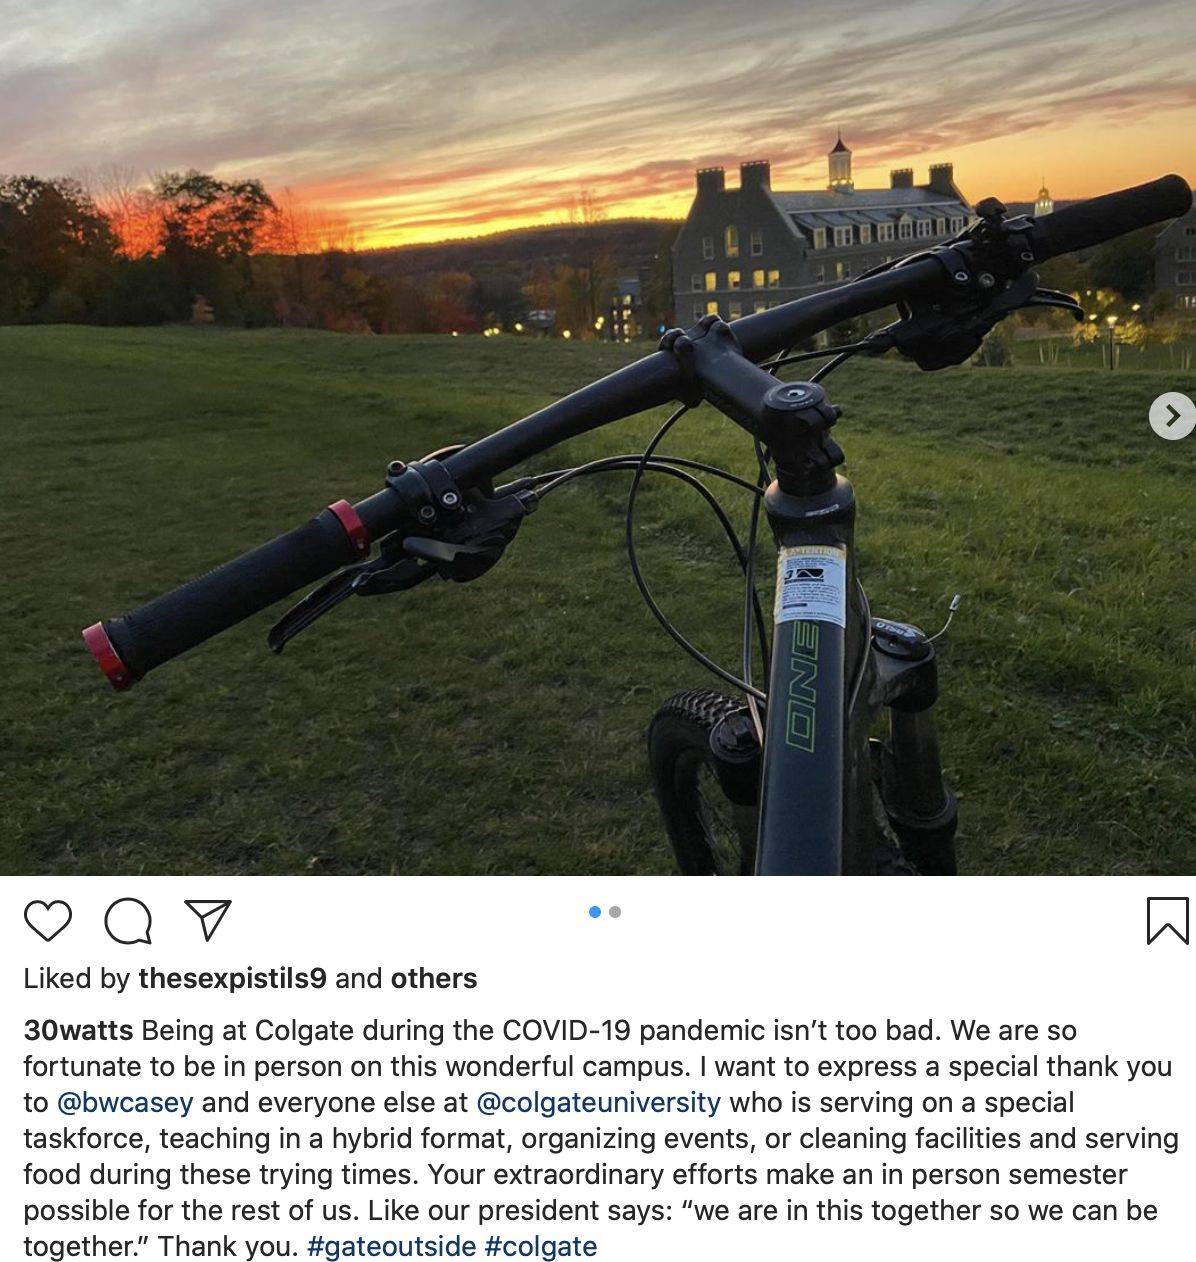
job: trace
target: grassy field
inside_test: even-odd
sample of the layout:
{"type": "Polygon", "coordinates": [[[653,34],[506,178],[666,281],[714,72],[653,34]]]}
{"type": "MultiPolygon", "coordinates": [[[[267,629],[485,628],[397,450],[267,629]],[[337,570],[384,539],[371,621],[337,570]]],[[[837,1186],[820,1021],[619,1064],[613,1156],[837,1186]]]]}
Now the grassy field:
{"type": "MultiPolygon", "coordinates": [[[[499,569],[469,588],[432,583],[411,594],[343,606],[276,659],[264,649],[267,614],[159,670],[126,696],[112,694],[83,650],[78,632],[290,526],[336,497],[359,498],[377,486],[387,461],[481,434],[626,361],[624,348],[482,338],[358,338],[314,333],[0,328],[4,585],[0,869],[9,872],[112,873],[667,872],[671,866],[645,780],[643,729],[660,699],[705,677],[662,636],[635,594],[621,546],[625,474],[579,483],[543,505],[499,569]]],[[[944,651],[943,741],[948,771],[962,798],[961,865],[973,873],[1196,872],[1196,551],[1193,514],[1196,441],[1162,443],[1146,427],[1147,404],[1165,388],[1196,392],[1196,376],[1157,372],[963,368],[930,377],[899,363],[850,365],[831,381],[847,412],[838,431],[859,496],[861,568],[875,611],[937,628],[953,591],[967,594],[944,651]]],[[[738,652],[738,594],[725,544],[686,490],[667,484],[644,495],[643,553],[650,582],[686,632],[730,665],[738,652]]],[[[677,427],[671,449],[751,469],[746,440],[706,408],[677,427]]],[[[659,419],[649,416],[574,442],[571,461],[641,445],[659,419]]]]}

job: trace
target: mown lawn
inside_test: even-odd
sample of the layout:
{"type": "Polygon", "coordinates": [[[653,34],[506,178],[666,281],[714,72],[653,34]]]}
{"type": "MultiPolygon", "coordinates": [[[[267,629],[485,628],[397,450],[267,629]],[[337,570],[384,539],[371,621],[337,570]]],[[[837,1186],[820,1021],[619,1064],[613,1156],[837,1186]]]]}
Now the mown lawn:
{"type": "MultiPolygon", "coordinates": [[[[641,607],[626,568],[621,535],[626,475],[583,481],[545,502],[499,569],[469,588],[432,583],[411,594],[343,606],[276,659],[264,649],[267,614],[154,673],[128,695],[111,694],[82,648],[78,632],[291,525],[336,497],[359,498],[377,486],[387,461],[481,434],[626,361],[624,348],[482,338],[359,338],[310,332],[0,329],[4,579],[0,632],[4,671],[0,870],[11,872],[112,873],[666,872],[671,867],[646,784],[642,732],[656,704],[675,689],[705,682],[641,607]]],[[[1164,444],[1145,423],[1149,400],[1167,388],[1196,393],[1196,374],[963,368],[929,377],[899,363],[849,365],[830,381],[847,413],[838,430],[860,498],[860,562],[875,611],[938,627],[953,591],[967,595],[944,650],[943,742],[949,773],[962,798],[961,865],[970,872],[1196,872],[1196,552],[1193,516],[1196,439],[1164,444]]],[[[738,593],[726,547],[689,492],[668,483],[645,494],[642,549],[650,582],[686,632],[730,665],[738,654],[738,593]]],[[[677,427],[671,449],[751,470],[749,445],[731,425],[705,408],[677,427]]],[[[641,445],[660,418],[647,417],[574,442],[570,461],[641,445]]]]}

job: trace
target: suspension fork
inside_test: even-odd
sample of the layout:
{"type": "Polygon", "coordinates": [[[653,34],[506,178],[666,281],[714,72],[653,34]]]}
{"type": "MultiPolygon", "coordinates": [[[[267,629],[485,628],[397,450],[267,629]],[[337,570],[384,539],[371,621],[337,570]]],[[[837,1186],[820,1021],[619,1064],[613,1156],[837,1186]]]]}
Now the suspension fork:
{"type": "Polygon", "coordinates": [[[943,775],[934,709],[938,696],[937,661],[933,643],[916,627],[878,618],[873,624],[872,649],[872,702],[888,707],[889,727],[887,740],[876,747],[880,763],[880,789],[886,815],[907,857],[925,875],[955,875],[954,837],[958,821],[958,802],[943,775]]]}

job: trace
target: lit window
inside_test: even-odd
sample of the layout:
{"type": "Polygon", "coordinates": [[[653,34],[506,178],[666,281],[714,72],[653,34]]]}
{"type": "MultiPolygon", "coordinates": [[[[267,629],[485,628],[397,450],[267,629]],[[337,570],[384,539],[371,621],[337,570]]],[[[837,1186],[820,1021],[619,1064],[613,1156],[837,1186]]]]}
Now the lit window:
{"type": "Polygon", "coordinates": [[[691,277],[691,287],[694,292],[700,292],[703,288],[703,280],[701,274],[693,274],[691,277]]]}
{"type": "Polygon", "coordinates": [[[622,305],[625,307],[629,307],[632,302],[632,297],[629,293],[622,296],[622,305]]]}
{"type": "Polygon", "coordinates": [[[847,280],[851,278],[851,265],[850,261],[838,261],[836,264],[836,280],[847,280]]]}
{"type": "Polygon", "coordinates": [[[753,288],[759,289],[765,287],[765,273],[764,269],[755,269],[752,273],[752,282],[753,288]]]}
{"type": "Polygon", "coordinates": [[[704,287],[707,292],[713,291],[717,289],[717,276],[715,272],[711,271],[706,273],[704,279],[704,287]]]}
{"type": "Polygon", "coordinates": [[[815,269],[815,283],[825,283],[825,266],[819,262],[815,269]]]}
{"type": "Polygon", "coordinates": [[[813,249],[820,250],[825,249],[827,244],[826,228],[815,228],[813,232],[813,249]]]}
{"type": "Polygon", "coordinates": [[[754,305],[754,312],[757,314],[764,312],[768,309],[768,304],[763,301],[757,301],[754,305]]]}
{"type": "Polygon", "coordinates": [[[710,236],[704,236],[702,239],[702,258],[705,260],[710,260],[714,258],[714,239],[710,236]]]}
{"type": "Polygon", "coordinates": [[[739,256],[739,238],[737,226],[730,225],[725,228],[725,253],[728,258],[734,258],[739,256]]]}
{"type": "Polygon", "coordinates": [[[933,235],[933,223],[928,219],[923,219],[918,221],[917,226],[917,234],[919,238],[927,238],[933,235]]]}
{"type": "Polygon", "coordinates": [[[781,276],[779,269],[770,269],[767,274],[767,284],[769,288],[779,287],[781,276]]]}
{"type": "Polygon", "coordinates": [[[706,314],[711,315],[717,315],[719,310],[717,301],[709,301],[706,305],[706,314]]]}
{"type": "Polygon", "coordinates": [[[763,254],[764,250],[762,230],[753,230],[750,235],[750,251],[753,256],[759,256],[763,254]]]}
{"type": "Polygon", "coordinates": [[[742,314],[742,305],[738,302],[731,302],[728,307],[728,318],[733,320],[741,318],[742,314]]]}
{"type": "Polygon", "coordinates": [[[889,222],[878,225],[878,241],[883,242],[890,242],[894,240],[894,224],[889,222]]]}
{"type": "Polygon", "coordinates": [[[728,289],[733,290],[740,289],[741,273],[737,270],[728,271],[727,284],[728,289]]]}
{"type": "Polygon", "coordinates": [[[870,244],[872,239],[872,226],[869,224],[863,224],[859,226],[859,244],[870,244]]]}
{"type": "Polygon", "coordinates": [[[834,227],[834,245],[837,247],[844,247],[852,244],[852,230],[850,226],[834,227]]]}
{"type": "Polygon", "coordinates": [[[903,219],[899,224],[899,238],[902,240],[909,240],[913,238],[913,224],[911,220],[907,219],[903,219]]]}

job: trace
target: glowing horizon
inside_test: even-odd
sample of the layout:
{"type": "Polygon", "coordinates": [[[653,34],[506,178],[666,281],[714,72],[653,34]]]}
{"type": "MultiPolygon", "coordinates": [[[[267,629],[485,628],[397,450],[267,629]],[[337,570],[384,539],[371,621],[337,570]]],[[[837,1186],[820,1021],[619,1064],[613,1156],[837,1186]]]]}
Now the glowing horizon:
{"type": "Polygon", "coordinates": [[[563,221],[580,189],[589,190],[609,218],[682,218],[691,202],[695,167],[724,165],[733,185],[740,161],[767,157],[776,189],[825,187],[825,157],[839,126],[853,151],[857,186],[886,186],[890,167],[913,166],[920,183],[932,162],[951,161],[965,196],[1032,201],[1044,177],[1055,198],[1084,197],[1175,171],[1196,181],[1196,78],[1180,0],[1144,0],[1134,10],[1103,0],[1012,0],[983,7],[933,0],[913,0],[894,22],[878,0],[757,0],[726,38],[726,10],[714,1],[560,0],[549,10],[522,0],[261,0],[250,9],[234,0],[215,0],[201,12],[182,0],[156,0],[98,8],[78,0],[48,0],[35,11],[0,0],[0,89],[7,104],[0,170],[55,175],[117,164],[132,173],[195,167],[224,177],[250,176],[349,227],[356,245],[374,247],[450,240],[563,221]]]}

